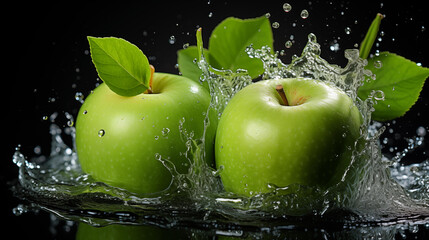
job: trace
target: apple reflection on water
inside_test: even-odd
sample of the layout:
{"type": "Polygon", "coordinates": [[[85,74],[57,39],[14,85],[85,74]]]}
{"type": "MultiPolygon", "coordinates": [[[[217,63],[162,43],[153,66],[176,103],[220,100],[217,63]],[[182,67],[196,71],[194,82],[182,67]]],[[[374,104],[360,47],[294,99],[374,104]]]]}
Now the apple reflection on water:
{"type": "MultiPolygon", "coordinates": [[[[72,123],[62,129],[55,124],[56,113],[48,118],[51,122],[52,150],[49,159],[37,161],[27,161],[17,148],[12,160],[19,168],[19,185],[14,188],[17,195],[38,203],[48,210],[69,219],[90,222],[97,225],[103,225],[114,222],[133,222],[149,224],[155,222],[160,225],[165,224],[169,226],[179,225],[190,221],[208,227],[219,227],[222,222],[227,225],[237,223],[261,225],[265,220],[291,220],[295,216],[311,210],[317,218],[338,210],[347,210],[345,217],[349,223],[367,221],[387,221],[401,217],[421,215],[429,216],[428,200],[429,170],[427,161],[422,163],[404,167],[399,166],[400,157],[387,158],[382,156],[379,143],[379,137],[386,128],[378,123],[370,124],[371,107],[376,97],[360,102],[356,97],[356,91],[361,81],[372,77],[371,73],[364,70],[365,60],[359,59],[357,50],[346,50],[345,55],[350,63],[344,68],[330,64],[320,57],[320,48],[315,37],[312,33],[301,57],[296,57],[290,65],[285,65],[267,49],[247,49],[249,56],[261,60],[265,67],[264,79],[270,79],[300,76],[323,79],[332,83],[345,90],[355,102],[364,117],[365,126],[361,130],[361,135],[366,141],[365,149],[354,153],[355,161],[342,183],[326,191],[300,186],[292,186],[274,189],[272,193],[264,194],[249,198],[237,196],[223,191],[217,171],[206,165],[200,155],[192,159],[191,151],[197,152],[202,147],[189,145],[186,154],[193,170],[184,174],[177,173],[160,155],[157,159],[171,172],[173,180],[169,188],[156,197],[140,197],[124,190],[94,181],[90,176],[83,174],[80,168],[74,146],[67,146],[61,137],[68,136],[74,143],[75,131],[72,123]],[[87,216],[96,217],[97,221],[82,217],[77,213],[83,213],[87,216]],[[347,85],[343,79],[348,79],[347,85]]],[[[230,84],[248,82],[249,78],[244,73],[222,72],[215,74],[208,70],[207,63],[202,60],[198,63],[203,72],[203,81],[213,81],[220,85],[210,90],[233,87],[233,94],[247,85],[237,86],[230,84]]],[[[223,109],[231,96],[223,95],[219,92],[211,92],[214,100],[211,104],[212,108],[223,109]]],[[[414,140],[409,142],[408,150],[416,148],[423,142],[426,130],[419,128],[419,133],[414,140]]],[[[73,116],[66,114],[67,121],[74,122],[73,116]]],[[[191,133],[181,132],[187,140],[191,133]]],[[[402,154],[408,154],[405,149],[402,154]]]]}

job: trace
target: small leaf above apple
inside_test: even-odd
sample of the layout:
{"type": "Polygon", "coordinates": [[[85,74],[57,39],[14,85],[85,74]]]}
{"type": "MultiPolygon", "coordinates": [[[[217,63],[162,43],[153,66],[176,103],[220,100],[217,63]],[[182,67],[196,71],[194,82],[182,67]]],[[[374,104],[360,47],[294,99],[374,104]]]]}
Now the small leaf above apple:
{"type": "MultiPolygon", "coordinates": [[[[251,59],[244,50],[251,44],[255,48],[260,48],[263,46],[268,46],[273,50],[273,37],[270,23],[268,18],[265,15],[257,18],[242,19],[231,17],[224,19],[213,31],[209,39],[209,45],[208,49],[204,49],[205,60],[213,67],[219,69],[226,69],[235,71],[238,69],[243,69],[247,70],[249,75],[254,79],[264,72],[263,64],[257,59],[251,59]]],[[[198,50],[194,45],[177,52],[178,58],[179,69],[183,76],[185,76],[195,81],[199,82],[199,77],[202,73],[193,59],[199,59],[198,50]]]]}
{"type": "Polygon", "coordinates": [[[134,96],[144,92],[145,91],[150,88],[151,70],[147,57],[144,54],[137,46],[123,39],[113,37],[99,38],[87,36],[88,38],[92,60],[95,66],[99,76],[108,86],[115,93],[122,96],[134,96]]]}

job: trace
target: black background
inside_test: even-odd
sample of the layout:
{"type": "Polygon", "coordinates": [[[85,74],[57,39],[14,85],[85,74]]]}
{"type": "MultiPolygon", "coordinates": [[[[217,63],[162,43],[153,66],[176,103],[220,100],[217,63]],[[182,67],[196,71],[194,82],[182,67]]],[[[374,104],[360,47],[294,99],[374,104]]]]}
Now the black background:
{"type": "MultiPolygon", "coordinates": [[[[315,33],[322,48],[322,56],[330,62],[344,66],[346,62],[343,56],[344,49],[351,48],[362,40],[370,23],[378,12],[385,14],[381,29],[385,33],[376,49],[394,52],[429,67],[429,29],[429,22],[423,5],[409,1],[373,1],[369,4],[357,1],[285,1],[292,5],[292,11],[285,13],[282,8],[283,1],[243,1],[225,1],[207,0],[203,1],[183,1],[143,3],[109,2],[96,2],[81,4],[75,2],[46,4],[34,3],[10,4],[2,7],[2,50],[5,64],[2,69],[3,75],[1,83],[6,109],[3,115],[3,129],[6,144],[2,149],[2,156],[0,178],[3,194],[8,202],[2,205],[1,213],[8,223],[5,227],[19,226],[21,230],[15,232],[17,238],[27,236],[53,238],[50,228],[51,222],[49,214],[42,212],[38,214],[28,213],[18,217],[12,214],[12,209],[20,202],[10,194],[8,183],[17,178],[17,169],[11,161],[15,147],[20,143],[22,152],[29,158],[35,156],[34,147],[40,147],[44,156],[50,153],[49,121],[42,120],[43,116],[48,116],[55,112],[69,112],[75,116],[80,105],[74,98],[76,91],[87,95],[97,81],[97,76],[88,53],[89,49],[86,36],[113,36],[123,38],[135,44],[147,55],[158,72],[178,73],[176,67],[176,51],[182,48],[185,43],[195,45],[195,29],[203,27],[203,36],[206,48],[210,33],[219,22],[230,16],[245,18],[257,17],[269,12],[271,22],[279,22],[280,28],[273,29],[275,51],[285,49],[286,54],[282,59],[287,64],[293,54],[300,54],[309,33],[315,33]],[[287,50],[284,44],[293,34],[295,43],[287,50]],[[299,15],[304,8],[310,12],[308,19],[301,19],[299,15]],[[329,47],[335,40],[341,49],[335,53],[329,47]],[[169,36],[175,36],[175,44],[169,44],[169,36]],[[344,33],[346,26],[351,28],[351,34],[344,33]]],[[[404,116],[389,124],[394,133],[386,132],[383,137],[389,138],[389,145],[403,149],[406,145],[403,139],[415,136],[418,126],[429,127],[427,112],[429,105],[429,83],[426,83],[417,104],[404,116]]],[[[418,162],[427,159],[429,150],[427,140],[424,145],[407,156],[403,161],[418,162]]]]}

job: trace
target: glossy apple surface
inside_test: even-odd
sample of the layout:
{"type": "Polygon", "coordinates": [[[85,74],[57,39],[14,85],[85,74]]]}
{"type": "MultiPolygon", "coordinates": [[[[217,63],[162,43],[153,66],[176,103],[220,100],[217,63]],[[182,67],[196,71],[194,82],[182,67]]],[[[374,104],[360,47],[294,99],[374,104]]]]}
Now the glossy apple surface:
{"type": "MultiPolygon", "coordinates": [[[[180,121],[184,120],[183,128],[189,134],[193,132],[195,140],[201,138],[203,134],[205,117],[210,101],[210,95],[201,85],[181,76],[159,73],[155,73],[153,79],[152,94],[142,94],[131,97],[123,97],[111,91],[104,83],[100,85],[87,97],[78,114],[76,125],[76,145],[78,157],[83,171],[89,174],[96,180],[137,193],[153,193],[166,189],[171,181],[171,174],[157,158],[167,159],[174,163],[178,173],[185,173],[190,165],[184,155],[186,151],[185,138],[179,130],[180,121]]],[[[206,135],[206,158],[209,163],[213,161],[214,136],[216,129],[216,119],[213,118],[206,135]]]]}
{"type": "Polygon", "coordinates": [[[166,229],[154,226],[138,225],[123,225],[113,224],[101,227],[94,227],[90,225],[83,223],[79,223],[78,229],[76,233],[76,240],[136,240],[149,239],[153,240],[162,239],[189,239],[191,234],[187,234],[184,230],[181,231],[176,229],[166,229]]]}
{"type": "Polygon", "coordinates": [[[249,85],[234,96],[224,111],[218,125],[215,148],[217,168],[223,168],[220,174],[225,190],[246,196],[250,196],[269,191],[268,184],[283,187],[294,183],[322,188],[326,188],[340,181],[351,160],[352,151],[359,136],[359,130],[361,123],[361,115],[351,99],[343,91],[319,81],[300,78],[269,80],[262,81],[249,85]],[[286,96],[289,102],[289,106],[284,106],[281,98],[276,89],[276,85],[282,85],[286,96]]]}

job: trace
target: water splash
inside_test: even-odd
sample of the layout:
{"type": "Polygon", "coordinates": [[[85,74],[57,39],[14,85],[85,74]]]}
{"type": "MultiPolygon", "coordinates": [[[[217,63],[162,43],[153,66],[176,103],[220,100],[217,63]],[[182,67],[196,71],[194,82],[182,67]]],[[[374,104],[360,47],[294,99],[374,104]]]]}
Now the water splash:
{"type": "Polygon", "coordinates": [[[231,98],[239,91],[248,85],[252,83],[252,78],[248,75],[246,70],[240,69],[236,71],[226,70],[221,70],[211,67],[202,54],[200,61],[197,62],[198,66],[202,71],[202,74],[200,78],[200,82],[208,82],[211,99],[210,108],[214,110],[218,113],[218,117],[220,118],[221,114],[231,98]]]}
{"type": "MultiPolygon", "coordinates": [[[[186,132],[183,127],[184,119],[178,125],[188,151],[183,153],[189,161],[190,169],[188,173],[181,174],[176,171],[173,163],[159,155],[153,157],[160,161],[172,173],[173,179],[169,188],[160,193],[144,196],[138,196],[125,190],[97,182],[81,171],[74,146],[68,147],[61,138],[62,131],[74,141],[75,133],[73,123],[62,129],[55,124],[55,113],[51,118],[52,151],[48,159],[39,164],[25,158],[18,148],[13,156],[13,161],[19,168],[19,185],[15,186],[16,194],[37,203],[46,209],[64,217],[88,222],[94,225],[103,225],[113,222],[132,222],[173,226],[191,222],[202,226],[220,228],[236,224],[252,226],[283,225],[295,226],[303,219],[319,220],[331,214],[338,217],[338,211],[343,221],[351,223],[388,221],[402,217],[421,215],[429,216],[428,200],[429,196],[429,159],[423,163],[406,166],[401,166],[399,157],[388,159],[381,154],[379,137],[386,128],[380,124],[371,122],[371,113],[374,102],[382,100],[377,92],[364,102],[358,98],[356,92],[363,82],[375,79],[374,75],[363,67],[368,63],[358,57],[357,49],[344,51],[349,63],[343,68],[329,63],[320,57],[321,49],[314,34],[310,34],[306,45],[301,56],[294,56],[290,64],[284,64],[277,57],[278,53],[272,54],[268,46],[257,50],[250,46],[245,50],[250,57],[262,60],[265,71],[261,79],[272,79],[292,77],[303,77],[319,79],[342,89],[352,98],[362,114],[364,123],[360,133],[364,148],[354,151],[353,160],[341,183],[325,191],[316,188],[294,185],[281,188],[272,185],[272,192],[248,198],[242,197],[223,191],[218,172],[204,162],[204,138],[195,140],[192,132],[186,132]],[[80,216],[92,216],[84,219],[80,216]]],[[[213,69],[203,58],[198,64],[203,73],[200,80],[208,83],[212,98],[211,104],[206,114],[205,126],[210,124],[210,111],[214,111],[219,118],[233,95],[253,81],[244,70],[233,71],[213,69]]],[[[410,148],[415,148],[420,146],[425,136],[420,136],[412,140],[410,148]]],[[[408,154],[405,148],[401,156],[408,154]]],[[[161,135],[168,135],[168,129],[161,135]]],[[[68,119],[73,122],[70,115],[68,119]]]]}
{"type": "Polygon", "coordinates": [[[399,214],[407,214],[421,212],[428,213],[427,200],[419,201],[427,197],[427,179],[423,180],[421,176],[425,175],[426,163],[417,164],[413,169],[417,167],[420,178],[407,179],[408,184],[399,184],[392,179],[397,179],[399,165],[403,174],[409,176],[407,172],[403,172],[405,168],[399,164],[400,158],[406,155],[411,148],[415,148],[421,145],[423,141],[423,136],[416,137],[409,141],[409,145],[400,155],[388,162],[381,153],[379,137],[385,129],[380,123],[372,123],[371,118],[374,103],[384,100],[384,93],[380,91],[374,91],[367,100],[363,101],[357,97],[357,89],[366,81],[373,81],[376,77],[372,72],[364,68],[367,64],[366,60],[359,58],[359,51],[355,49],[345,50],[345,58],[349,61],[344,68],[329,63],[320,56],[320,46],[317,42],[315,35],[309,34],[307,43],[301,56],[294,56],[290,65],[284,64],[277,58],[277,54],[270,54],[270,48],[254,49],[250,46],[245,50],[251,58],[258,58],[263,62],[265,70],[262,79],[273,79],[293,77],[304,77],[321,80],[341,88],[352,98],[362,115],[364,124],[361,128],[361,138],[364,142],[363,150],[354,152],[352,164],[342,183],[332,189],[325,195],[325,200],[336,199],[329,204],[337,207],[350,209],[362,216],[366,216],[370,218],[399,214]],[[417,184],[413,189],[419,189],[417,196],[410,198],[411,192],[417,192],[405,186],[417,184]],[[330,198],[326,196],[342,191],[342,196],[330,198]],[[414,182],[419,179],[419,183],[414,182]]]}

